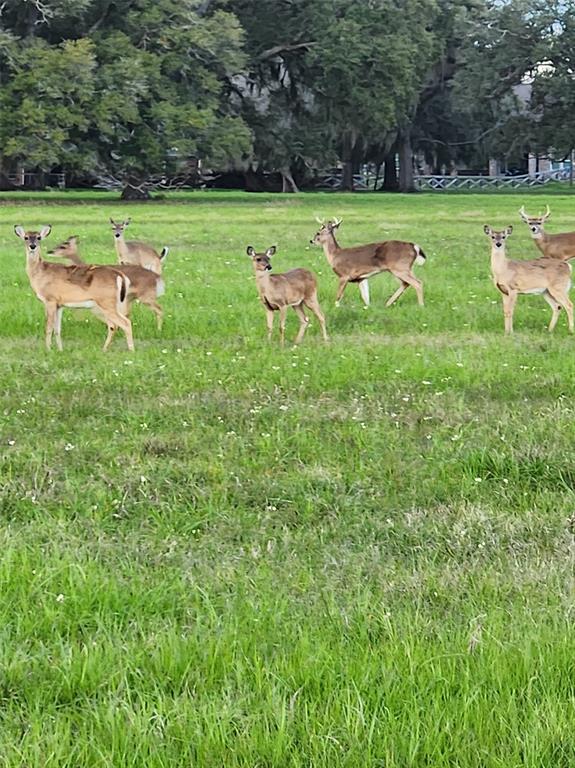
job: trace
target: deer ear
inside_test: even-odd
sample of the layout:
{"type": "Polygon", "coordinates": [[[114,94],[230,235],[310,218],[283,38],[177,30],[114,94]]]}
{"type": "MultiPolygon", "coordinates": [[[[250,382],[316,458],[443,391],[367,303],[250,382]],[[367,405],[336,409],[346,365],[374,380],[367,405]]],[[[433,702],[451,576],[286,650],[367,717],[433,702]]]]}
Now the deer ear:
{"type": "Polygon", "coordinates": [[[51,231],[51,225],[45,225],[40,231],[40,238],[42,239],[47,238],[51,231]]]}
{"type": "Polygon", "coordinates": [[[116,226],[115,222],[110,216],[109,222],[110,220],[110,223],[114,226],[116,226]]]}
{"type": "Polygon", "coordinates": [[[488,225],[484,225],[484,233],[489,236],[489,234],[490,236],[492,231],[491,229],[488,225]]]}
{"type": "Polygon", "coordinates": [[[513,231],[513,226],[511,225],[509,225],[506,230],[506,234],[509,235],[511,235],[513,231]]]}
{"type": "Polygon", "coordinates": [[[276,252],[276,246],[270,246],[266,251],[266,256],[270,257],[274,255],[276,252]]]}
{"type": "Polygon", "coordinates": [[[253,247],[251,245],[247,247],[246,252],[248,256],[252,257],[255,255],[255,251],[253,247]]]}
{"type": "Polygon", "coordinates": [[[131,217],[130,217],[123,222],[125,228],[126,227],[131,223],[131,217]]]}
{"type": "Polygon", "coordinates": [[[25,231],[23,227],[18,225],[17,224],[14,228],[15,234],[19,237],[23,239],[25,236],[25,231]]]}

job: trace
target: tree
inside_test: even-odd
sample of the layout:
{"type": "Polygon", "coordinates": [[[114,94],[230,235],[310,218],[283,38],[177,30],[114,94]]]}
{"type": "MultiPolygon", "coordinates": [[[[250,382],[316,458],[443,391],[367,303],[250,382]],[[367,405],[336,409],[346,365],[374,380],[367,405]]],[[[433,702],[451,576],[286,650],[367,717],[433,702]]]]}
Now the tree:
{"type": "Polygon", "coordinates": [[[432,24],[436,11],[434,0],[409,0],[399,3],[376,0],[359,3],[348,0],[335,0],[332,4],[333,12],[327,16],[318,32],[318,43],[308,53],[315,75],[315,82],[322,113],[321,118],[329,128],[344,168],[342,187],[352,190],[354,167],[365,158],[369,147],[389,148],[397,138],[401,151],[408,152],[410,139],[410,119],[433,48],[432,24]]]}
{"type": "Polygon", "coordinates": [[[11,139],[5,145],[4,162],[17,163],[23,160],[45,170],[55,164],[111,175],[124,180],[128,194],[136,191],[150,174],[165,174],[176,158],[198,157],[221,168],[236,161],[251,151],[251,132],[230,103],[227,82],[245,64],[242,49],[243,33],[235,17],[227,11],[193,0],[144,0],[136,5],[128,1],[85,0],[77,5],[67,0],[19,4],[11,1],[4,23],[13,25],[4,39],[4,59],[10,66],[0,86],[1,115],[0,135],[11,139]],[[80,40],[68,39],[84,34],[80,40]]]}

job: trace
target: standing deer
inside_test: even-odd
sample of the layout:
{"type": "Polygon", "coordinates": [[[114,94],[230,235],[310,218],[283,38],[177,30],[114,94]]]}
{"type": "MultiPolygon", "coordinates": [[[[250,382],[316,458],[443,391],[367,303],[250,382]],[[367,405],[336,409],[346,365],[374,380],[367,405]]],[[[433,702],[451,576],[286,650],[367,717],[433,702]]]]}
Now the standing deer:
{"type": "Polygon", "coordinates": [[[551,214],[549,206],[547,205],[545,214],[539,214],[539,216],[529,216],[525,211],[524,206],[520,209],[519,213],[523,221],[528,224],[533,239],[537,247],[545,257],[558,259],[563,261],[567,261],[575,257],[575,232],[570,232],[554,234],[547,234],[544,230],[544,224],[551,214]]]}
{"type": "Polygon", "coordinates": [[[491,238],[491,268],[494,284],[502,295],[505,324],[505,332],[510,335],[513,331],[513,316],[518,294],[541,294],[552,309],[552,317],[549,326],[549,332],[555,328],[561,307],[566,310],[570,332],[574,332],[573,305],[569,298],[569,291],[571,287],[571,265],[552,258],[541,258],[524,261],[510,260],[505,257],[505,240],[513,233],[512,225],[498,232],[485,224],[484,233],[491,238]]]}
{"type": "Polygon", "coordinates": [[[130,218],[122,222],[116,222],[110,218],[114,235],[114,239],[117,256],[120,264],[129,264],[143,267],[156,273],[161,275],[163,264],[169,252],[169,247],[164,247],[160,254],[151,246],[141,241],[133,240],[125,241],[124,231],[131,221],[130,218]]]}
{"type": "MultiPolygon", "coordinates": [[[[163,279],[153,271],[134,265],[113,265],[114,270],[128,277],[130,283],[127,298],[126,316],[128,316],[134,299],[149,307],[156,316],[158,330],[161,330],[163,313],[162,309],[157,302],[158,298],[163,295],[165,288],[163,279]]],[[[48,252],[51,255],[68,260],[77,266],[87,266],[80,256],[78,246],[78,236],[71,236],[65,241],[48,252]]],[[[105,320],[96,306],[92,310],[100,319],[105,320]]]]}
{"type": "Polygon", "coordinates": [[[386,302],[386,307],[391,306],[410,285],[416,290],[419,305],[423,306],[423,286],[413,273],[412,268],[414,264],[425,264],[426,257],[419,245],[408,242],[392,240],[345,248],[341,248],[336,240],[334,233],[343,222],[340,218],[323,224],[318,218],[321,228],[310,242],[315,245],[322,245],[328,262],[340,280],[335,303],[338,307],[348,282],[358,283],[362,299],[366,308],[370,305],[368,279],[373,276],[382,272],[389,271],[400,281],[401,285],[386,302]]]}
{"type": "Polygon", "coordinates": [[[300,319],[300,328],[293,344],[299,344],[302,340],[309,322],[304,310],[304,306],[308,307],[316,316],[319,321],[324,341],[328,342],[325,319],[320,307],[317,295],[317,281],[315,275],[309,270],[300,268],[291,270],[285,273],[275,274],[270,274],[272,267],[270,259],[276,252],[275,246],[270,247],[263,253],[257,253],[252,246],[247,246],[247,253],[252,259],[255,272],[257,286],[261,301],[266,310],[266,315],[269,341],[272,335],[274,318],[274,311],[280,311],[280,331],[281,347],[285,342],[285,329],[287,310],[291,306],[300,319]]]}
{"type": "Polygon", "coordinates": [[[126,306],[125,302],[130,286],[129,278],[114,268],[105,266],[67,266],[44,261],[41,257],[41,243],[51,232],[51,226],[44,226],[39,232],[26,231],[20,226],[15,226],[15,234],[24,241],[26,249],[26,268],[31,286],[39,300],[44,304],[46,315],[46,347],[50,349],[53,332],[55,332],[57,348],[62,352],[61,327],[62,312],[65,307],[80,308],[98,308],[105,319],[109,330],[104,346],[105,351],[108,347],[114,333],[110,330],[119,327],[125,332],[128,348],[132,352],[134,348],[132,330],[130,320],[125,314],[126,306]]]}

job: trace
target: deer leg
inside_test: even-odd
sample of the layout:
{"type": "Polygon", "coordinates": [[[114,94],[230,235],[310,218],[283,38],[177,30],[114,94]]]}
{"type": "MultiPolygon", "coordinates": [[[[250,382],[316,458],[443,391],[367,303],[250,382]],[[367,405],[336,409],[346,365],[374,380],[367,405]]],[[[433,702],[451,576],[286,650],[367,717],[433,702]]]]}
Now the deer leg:
{"type": "Polygon", "coordinates": [[[274,320],[274,313],[272,310],[266,309],[267,334],[268,342],[270,342],[272,337],[274,320]]]}
{"type": "Polygon", "coordinates": [[[551,297],[565,309],[567,315],[569,331],[573,334],[574,330],[573,305],[569,298],[567,292],[559,291],[555,289],[552,293],[549,291],[551,297]]]}
{"type": "Polygon", "coordinates": [[[543,292],[543,297],[547,302],[550,306],[552,310],[552,317],[548,329],[551,333],[554,329],[558,320],[561,307],[561,304],[554,299],[548,291],[543,292]]]}
{"type": "Polygon", "coordinates": [[[59,351],[63,351],[63,348],[61,336],[61,329],[62,317],[64,308],[59,306],[56,311],[54,330],[55,328],[56,343],[59,351]]]}
{"type": "Polygon", "coordinates": [[[103,351],[106,351],[109,347],[113,339],[116,329],[116,327],[110,324],[108,324],[108,333],[103,347],[103,351]]]}
{"type": "Polygon", "coordinates": [[[127,344],[129,351],[134,351],[134,346],[132,328],[129,318],[116,311],[116,308],[108,308],[107,311],[102,308],[105,313],[106,321],[108,325],[108,335],[104,346],[104,350],[107,349],[113,336],[112,328],[114,330],[118,327],[122,329],[126,337],[127,344]]]}
{"type": "Polygon", "coordinates": [[[402,295],[409,286],[409,283],[405,282],[402,278],[398,278],[402,284],[399,287],[386,302],[385,307],[389,307],[393,305],[398,298],[402,295]]]}
{"type": "Polygon", "coordinates": [[[152,310],[156,315],[157,327],[158,331],[162,331],[163,317],[163,311],[161,307],[156,302],[152,302],[154,303],[149,305],[152,310]]]}
{"type": "Polygon", "coordinates": [[[302,340],[304,336],[306,330],[309,323],[309,319],[306,315],[301,304],[296,306],[293,306],[293,308],[298,317],[300,321],[300,327],[296,337],[294,341],[294,345],[298,345],[302,340]]]}
{"type": "Polygon", "coordinates": [[[280,342],[282,349],[285,345],[285,332],[287,309],[286,305],[279,308],[280,316],[280,342]]]}
{"type": "Polygon", "coordinates": [[[367,309],[370,304],[369,287],[368,280],[364,279],[359,282],[359,288],[362,299],[364,303],[364,308],[367,309]]]}
{"type": "Polygon", "coordinates": [[[45,335],[45,344],[47,349],[50,350],[51,346],[52,336],[56,319],[57,305],[52,303],[45,303],[46,324],[45,335]]]}
{"type": "Polygon", "coordinates": [[[412,272],[407,272],[402,274],[400,278],[403,281],[414,287],[417,295],[418,305],[423,306],[424,305],[423,294],[423,286],[422,282],[415,277],[412,272]]]}
{"type": "Polygon", "coordinates": [[[509,334],[513,334],[513,317],[517,296],[516,292],[509,291],[508,295],[504,299],[505,330],[505,333],[509,334]]]}
{"type": "Polygon", "coordinates": [[[320,324],[321,329],[323,338],[326,343],[329,339],[326,329],[325,317],[324,316],[318,301],[317,294],[314,293],[314,295],[305,301],[306,306],[312,311],[317,318],[320,324]]]}
{"type": "MultiPolygon", "coordinates": [[[[153,299],[151,299],[142,302],[155,314],[157,323],[157,327],[158,331],[162,330],[163,311],[159,304],[153,299]]],[[[129,309],[125,313],[127,317],[129,314],[129,309]]]]}
{"type": "Polygon", "coordinates": [[[340,277],[336,298],[335,305],[337,307],[341,306],[339,305],[348,282],[348,278],[344,277],[340,277]]]}

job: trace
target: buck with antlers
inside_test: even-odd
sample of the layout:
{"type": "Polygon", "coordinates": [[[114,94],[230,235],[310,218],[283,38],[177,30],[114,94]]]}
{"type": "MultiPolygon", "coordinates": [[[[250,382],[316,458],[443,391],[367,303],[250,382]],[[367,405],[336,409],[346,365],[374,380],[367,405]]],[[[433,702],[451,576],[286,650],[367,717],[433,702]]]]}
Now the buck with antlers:
{"type": "Polygon", "coordinates": [[[570,232],[554,234],[547,234],[544,230],[544,224],[551,214],[549,206],[547,204],[545,214],[540,214],[537,216],[529,216],[526,212],[523,205],[519,212],[522,219],[529,226],[532,238],[544,257],[559,259],[563,261],[568,261],[575,257],[575,232],[570,232]]]}
{"type": "Polygon", "coordinates": [[[567,314],[569,330],[574,331],[573,305],[569,298],[569,291],[571,287],[571,265],[552,258],[543,258],[521,261],[507,259],[505,242],[514,229],[510,226],[503,230],[497,231],[485,224],[483,232],[491,238],[491,268],[494,284],[502,295],[505,324],[505,332],[509,334],[513,332],[513,316],[518,294],[542,294],[552,310],[552,316],[549,326],[549,332],[554,329],[558,319],[560,310],[563,306],[567,314]]]}
{"type": "Polygon", "coordinates": [[[263,253],[257,253],[252,246],[247,246],[247,253],[252,259],[255,272],[257,288],[262,302],[266,310],[268,334],[268,341],[272,336],[274,317],[274,312],[279,310],[280,318],[280,333],[281,345],[284,346],[286,317],[288,308],[292,307],[300,321],[300,328],[293,344],[299,344],[302,340],[309,322],[304,310],[304,306],[309,308],[316,316],[320,324],[324,341],[328,342],[325,319],[320,307],[317,295],[317,281],[315,276],[311,271],[300,268],[291,270],[285,273],[271,274],[272,267],[270,259],[276,252],[275,246],[270,247],[263,253]]]}
{"type": "Polygon", "coordinates": [[[339,279],[339,284],[336,299],[336,305],[338,307],[348,282],[358,283],[362,299],[366,308],[370,304],[368,278],[387,270],[400,281],[401,285],[386,302],[386,307],[391,306],[410,285],[416,290],[419,305],[423,306],[423,285],[414,275],[412,269],[414,264],[425,264],[426,257],[420,246],[414,243],[392,240],[345,248],[339,246],[334,234],[343,221],[339,218],[325,223],[318,219],[321,227],[310,243],[323,246],[324,252],[328,262],[339,279]]]}
{"type": "Polygon", "coordinates": [[[121,222],[115,222],[111,217],[110,220],[112,226],[117,257],[120,264],[129,264],[143,267],[156,273],[161,274],[162,268],[169,251],[169,247],[164,247],[160,254],[151,246],[141,241],[135,240],[125,240],[124,233],[125,229],[131,222],[130,218],[121,222]]]}
{"type": "MultiPolygon", "coordinates": [[[[126,276],[129,280],[129,288],[126,299],[127,300],[126,315],[129,315],[132,302],[136,300],[149,307],[156,317],[158,330],[161,330],[163,313],[162,309],[157,302],[158,298],[164,294],[165,286],[162,277],[150,270],[136,265],[119,264],[112,266],[114,270],[126,276]]],[[[71,236],[65,241],[48,252],[51,255],[68,260],[77,266],[87,266],[80,256],[78,246],[79,236],[71,236]]],[[[105,319],[95,306],[92,311],[101,319],[105,319]]]]}
{"type": "Polygon", "coordinates": [[[26,231],[20,226],[15,226],[15,234],[24,241],[26,249],[26,268],[31,286],[39,300],[44,304],[46,315],[46,346],[50,350],[52,337],[55,331],[57,348],[62,351],[61,328],[62,311],[65,307],[78,308],[98,308],[104,318],[109,330],[104,349],[108,348],[113,335],[113,329],[119,327],[124,331],[129,351],[134,349],[132,330],[130,321],[126,314],[126,299],[130,285],[129,278],[121,273],[115,268],[103,266],[67,266],[44,261],[41,257],[41,241],[50,234],[51,226],[45,226],[39,231],[26,231]]]}

